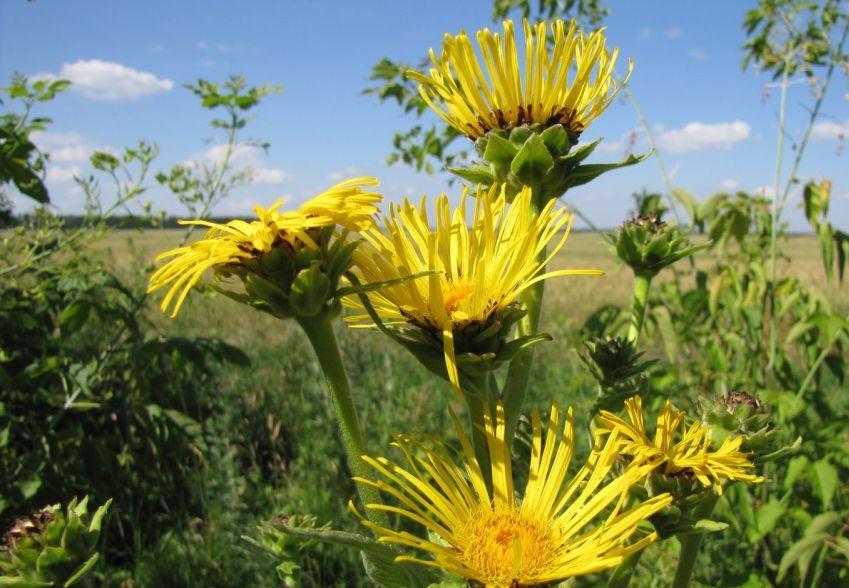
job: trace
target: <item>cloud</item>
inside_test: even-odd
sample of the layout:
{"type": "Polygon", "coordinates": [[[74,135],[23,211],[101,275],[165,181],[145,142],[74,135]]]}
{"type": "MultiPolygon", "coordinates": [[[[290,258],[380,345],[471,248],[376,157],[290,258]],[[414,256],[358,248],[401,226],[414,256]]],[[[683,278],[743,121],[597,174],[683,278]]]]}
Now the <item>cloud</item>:
{"type": "Polygon", "coordinates": [[[79,166],[63,167],[54,166],[52,167],[48,167],[46,177],[47,182],[52,183],[63,183],[73,181],[74,177],[82,175],[82,170],[79,166]]]}
{"type": "Polygon", "coordinates": [[[683,36],[683,32],[681,28],[676,25],[668,28],[664,31],[664,35],[667,39],[672,40],[678,39],[683,36]]]}
{"type": "Polygon", "coordinates": [[[732,192],[736,191],[739,187],[739,182],[734,179],[730,178],[723,180],[720,184],[720,188],[727,192],[732,192]]]}
{"type": "Polygon", "coordinates": [[[602,140],[600,144],[595,148],[595,153],[622,156],[627,153],[634,150],[636,146],[638,138],[640,134],[638,130],[635,129],[629,132],[623,133],[617,140],[602,140]]]}
{"type": "Polygon", "coordinates": [[[31,79],[66,79],[72,82],[71,89],[88,98],[98,100],[131,100],[144,96],[171,90],[175,84],[170,80],[159,78],[150,72],[140,71],[118,63],[95,59],[91,60],[81,60],[71,63],[63,63],[58,74],[46,72],[33,75],[31,79]]]}
{"type": "Polygon", "coordinates": [[[693,59],[700,61],[704,61],[709,58],[709,54],[705,50],[698,48],[693,48],[688,50],[688,55],[693,59]]]}
{"type": "Polygon", "coordinates": [[[842,141],[849,137],[849,118],[842,122],[828,121],[821,121],[814,124],[811,133],[811,137],[815,140],[819,141],[834,140],[842,141]]]}
{"type": "MultiPolygon", "coordinates": [[[[263,151],[258,147],[248,144],[238,144],[234,149],[231,155],[230,162],[234,169],[239,171],[250,170],[251,183],[260,184],[278,184],[292,179],[290,174],[284,170],[278,168],[268,167],[265,161],[263,151]]],[[[191,156],[185,163],[191,166],[223,162],[226,155],[226,144],[216,144],[204,151],[191,156]]]]}
{"type": "Polygon", "coordinates": [[[652,29],[648,27],[643,27],[639,32],[639,38],[643,39],[647,39],[651,37],[652,33],[652,29]]]}
{"type": "Polygon", "coordinates": [[[728,150],[736,144],[749,138],[751,134],[751,129],[749,124],[741,120],[708,124],[696,121],[688,123],[683,128],[668,130],[660,129],[657,138],[659,147],[675,153],[721,149],[728,150]]]}
{"type": "Polygon", "coordinates": [[[88,162],[92,153],[97,150],[115,153],[114,149],[109,146],[96,146],[91,144],[81,134],[73,132],[58,132],[36,131],[31,134],[31,138],[41,151],[50,154],[50,163],[77,164],[84,164],[88,162]]]}
{"type": "Polygon", "coordinates": [[[757,186],[754,191],[756,195],[763,197],[770,198],[770,199],[774,197],[776,192],[774,186],[769,186],[763,185],[761,186],[757,186]]]}
{"type": "Polygon", "coordinates": [[[329,180],[336,181],[340,181],[349,178],[353,177],[358,176],[362,173],[359,167],[353,166],[348,166],[344,168],[345,169],[330,172],[327,176],[329,180]]]}

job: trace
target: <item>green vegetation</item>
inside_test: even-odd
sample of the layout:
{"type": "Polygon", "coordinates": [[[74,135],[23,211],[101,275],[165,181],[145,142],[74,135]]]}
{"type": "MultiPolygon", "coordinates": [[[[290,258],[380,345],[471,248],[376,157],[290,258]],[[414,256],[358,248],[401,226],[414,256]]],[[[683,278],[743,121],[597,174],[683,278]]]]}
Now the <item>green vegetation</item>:
{"type": "MultiPolygon", "coordinates": [[[[99,152],[91,156],[96,175],[77,179],[88,201],[85,217],[67,225],[44,207],[0,235],[0,528],[10,528],[0,555],[0,586],[369,586],[357,555],[341,543],[357,541],[335,531],[363,531],[345,504],[357,496],[331,399],[313,349],[296,324],[239,306],[210,287],[198,286],[175,321],[162,314],[146,290],[155,254],[190,241],[191,231],[160,228],[163,219],[142,198],[153,180],[170,190],[191,216],[204,217],[250,175],[233,168],[230,153],[244,142],[245,112],[280,88],[250,86],[239,76],[219,84],[203,80],[187,87],[210,112],[225,112],[210,122],[227,147],[223,160],[199,169],[177,164],[160,173],[156,144],[142,142],[118,155],[99,152]],[[114,229],[118,213],[127,213],[145,229],[114,229]],[[86,502],[104,507],[89,515],[86,502]]],[[[839,586],[849,582],[849,401],[849,292],[845,280],[849,237],[828,221],[829,182],[804,185],[804,209],[814,235],[787,236],[780,218],[807,142],[807,133],[788,175],[777,161],[775,198],[720,193],[700,202],[669,182],[667,194],[636,194],[633,217],[614,235],[575,233],[548,268],[599,268],[606,275],[549,281],[541,323],[554,340],[536,347],[524,409],[572,406],[582,427],[599,408],[620,411],[623,399],[637,392],[652,409],[669,399],[711,427],[717,440],[741,434],[765,481],[757,485],[728,484],[724,495],[652,519],[661,539],[615,572],[576,579],[571,585],[685,586],[689,580],[708,586],[839,586]]],[[[383,448],[395,432],[443,433],[452,427],[445,405],[464,411],[448,384],[424,370],[414,357],[378,331],[354,331],[336,323],[337,336],[368,449],[383,448]]],[[[844,66],[849,19],[837,2],[805,3],[763,1],[747,17],[746,60],[774,73],[786,94],[788,74],[798,71],[819,80],[809,131],[832,76],[844,66]],[[808,23],[803,32],[776,37],[783,15],[808,23]]],[[[51,121],[33,115],[38,103],[57,98],[68,84],[34,82],[16,76],[3,93],[0,186],[48,202],[42,179],[48,162],[28,138],[51,121]]],[[[394,158],[428,171],[458,161],[446,148],[465,140],[446,126],[396,135],[394,158]]],[[[394,98],[411,114],[425,111],[397,64],[386,59],[373,70],[380,99],[394,98]]],[[[596,24],[607,14],[600,2],[539,2],[542,16],[571,15],[596,24]]],[[[533,16],[535,3],[498,1],[493,5],[497,17],[516,10],[533,16]]],[[[524,419],[515,433],[518,457],[526,457],[530,426],[524,419]]],[[[553,160],[545,144],[524,159],[553,160]]],[[[578,434],[576,453],[588,454],[588,435],[578,434]]],[[[537,134],[516,144],[542,142],[537,134]]]]}

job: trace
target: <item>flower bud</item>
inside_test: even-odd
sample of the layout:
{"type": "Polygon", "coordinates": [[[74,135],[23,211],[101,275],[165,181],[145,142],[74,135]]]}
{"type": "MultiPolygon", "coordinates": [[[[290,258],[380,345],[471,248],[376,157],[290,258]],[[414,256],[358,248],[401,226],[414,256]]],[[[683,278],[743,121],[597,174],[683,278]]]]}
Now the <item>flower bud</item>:
{"type": "Polygon", "coordinates": [[[694,246],[690,244],[685,234],[679,229],[662,221],[657,213],[641,215],[627,221],[612,235],[608,235],[609,246],[613,252],[638,275],[652,278],[663,269],[707,246],[694,246]]]}
{"type": "Polygon", "coordinates": [[[96,550],[103,519],[111,503],[111,499],[98,509],[93,516],[88,516],[88,497],[81,501],[71,500],[64,512],[59,504],[48,507],[30,516],[18,520],[5,535],[4,544],[0,551],[0,586],[71,586],[86,574],[98,560],[99,554],[96,550]]]}

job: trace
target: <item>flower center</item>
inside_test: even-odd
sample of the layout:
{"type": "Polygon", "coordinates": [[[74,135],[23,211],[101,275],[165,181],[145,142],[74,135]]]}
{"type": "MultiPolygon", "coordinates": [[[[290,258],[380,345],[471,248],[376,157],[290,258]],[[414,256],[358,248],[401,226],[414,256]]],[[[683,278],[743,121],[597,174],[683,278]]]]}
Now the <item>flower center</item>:
{"type": "Polygon", "coordinates": [[[457,310],[460,304],[473,293],[474,289],[471,281],[463,278],[456,281],[450,281],[448,291],[443,294],[443,298],[446,311],[450,315],[457,310]]]}
{"type": "Polygon", "coordinates": [[[520,585],[532,582],[549,568],[554,560],[557,544],[553,533],[548,525],[513,510],[477,512],[458,533],[457,547],[466,566],[478,574],[478,580],[488,585],[509,586],[515,581],[520,585]]]}

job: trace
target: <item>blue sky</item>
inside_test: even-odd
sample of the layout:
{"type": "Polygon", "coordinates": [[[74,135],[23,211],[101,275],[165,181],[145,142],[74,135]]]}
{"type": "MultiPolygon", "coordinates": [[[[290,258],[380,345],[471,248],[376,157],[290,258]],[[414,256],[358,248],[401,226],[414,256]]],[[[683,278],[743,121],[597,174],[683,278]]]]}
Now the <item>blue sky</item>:
{"type": "MultiPolygon", "coordinates": [[[[290,2],[268,0],[239,3],[220,1],[71,2],[55,0],[4,0],[0,6],[0,77],[7,79],[12,72],[67,74],[78,81],[77,88],[48,105],[44,112],[55,120],[38,144],[54,155],[49,185],[55,206],[64,213],[81,209],[81,197],[70,178],[86,171],[85,158],[92,148],[117,149],[143,138],[157,142],[161,153],[156,170],[199,156],[210,147],[209,115],[181,84],[203,77],[217,81],[240,72],[251,82],[283,84],[284,93],[265,99],[246,135],[272,143],[267,155],[246,150],[239,161],[258,170],[258,181],[235,194],[216,212],[237,215],[248,214],[252,202],[268,203],[287,195],[294,205],[350,173],[381,177],[387,199],[445,192],[447,175],[428,176],[403,167],[385,165],[393,133],[412,124],[393,104],[379,105],[374,97],[361,95],[373,64],[384,56],[416,63],[445,33],[491,26],[491,2],[426,1],[290,2]]],[[[676,186],[684,187],[700,198],[723,189],[755,190],[773,184],[779,93],[767,77],[741,70],[742,20],[750,1],[724,0],[706,3],[609,1],[612,14],[606,21],[610,43],[635,60],[631,87],[657,137],[676,186]]],[[[801,170],[803,177],[826,176],[834,182],[832,217],[837,226],[849,227],[849,168],[839,135],[849,131],[849,107],[846,78],[836,77],[823,109],[823,124],[817,129],[801,170]]],[[[637,166],[613,172],[590,185],[570,192],[566,197],[602,227],[620,224],[631,206],[631,192],[662,187],[656,163],[651,159],[637,166]]],[[[620,158],[629,133],[639,126],[632,106],[620,100],[584,134],[586,139],[606,138],[593,160],[604,161],[620,158]]],[[[790,90],[788,133],[797,138],[804,128],[809,90],[799,82],[790,90]]],[[[149,193],[156,208],[179,214],[181,207],[159,188],[149,193]]],[[[806,228],[795,199],[787,214],[792,228],[806,228]]]]}

